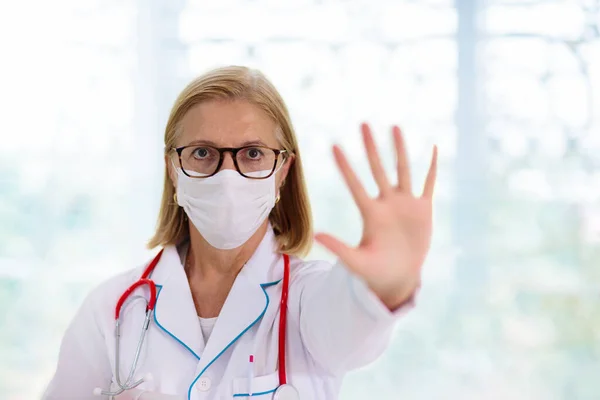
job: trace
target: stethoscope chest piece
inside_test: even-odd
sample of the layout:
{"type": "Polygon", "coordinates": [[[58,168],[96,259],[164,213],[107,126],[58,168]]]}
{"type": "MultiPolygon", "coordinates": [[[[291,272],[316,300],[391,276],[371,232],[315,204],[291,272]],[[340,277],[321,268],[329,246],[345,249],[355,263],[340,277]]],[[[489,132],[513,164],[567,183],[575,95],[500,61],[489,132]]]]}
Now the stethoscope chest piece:
{"type": "Polygon", "coordinates": [[[278,387],[273,396],[273,400],[301,400],[298,391],[292,386],[288,384],[285,384],[278,387]]]}

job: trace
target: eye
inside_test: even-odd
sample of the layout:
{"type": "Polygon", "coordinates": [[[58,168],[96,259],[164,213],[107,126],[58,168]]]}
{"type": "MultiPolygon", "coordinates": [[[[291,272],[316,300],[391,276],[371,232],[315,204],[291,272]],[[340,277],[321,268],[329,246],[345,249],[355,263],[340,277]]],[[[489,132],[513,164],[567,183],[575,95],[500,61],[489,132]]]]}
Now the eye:
{"type": "Polygon", "coordinates": [[[246,156],[247,158],[252,160],[256,160],[260,159],[263,155],[264,154],[260,148],[252,147],[254,148],[248,148],[246,151],[246,156]]]}
{"type": "Polygon", "coordinates": [[[199,148],[195,148],[192,152],[192,156],[197,159],[204,159],[210,156],[210,151],[208,148],[204,147],[197,147],[199,148]]]}

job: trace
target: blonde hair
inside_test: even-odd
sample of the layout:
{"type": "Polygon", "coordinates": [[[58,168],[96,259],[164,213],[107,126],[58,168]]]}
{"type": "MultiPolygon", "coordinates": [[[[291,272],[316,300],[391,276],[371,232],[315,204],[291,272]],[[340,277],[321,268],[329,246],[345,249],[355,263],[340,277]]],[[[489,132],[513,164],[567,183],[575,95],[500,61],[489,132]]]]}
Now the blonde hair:
{"type": "MultiPolygon", "coordinates": [[[[288,153],[294,155],[293,159],[287,159],[292,163],[280,192],[280,200],[271,212],[269,218],[274,229],[279,246],[279,251],[290,255],[303,256],[307,254],[312,244],[312,216],[297,141],[288,111],[282,98],[270,81],[259,71],[239,66],[231,66],[212,70],[194,80],[184,89],[175,102],[166,125],[164,140],[166,157],[174,146],[182,119],[189,110],[200,103],[215,100],[244,100],[259,107],[276,122],[280,144],[288,153]]],[[[189,226],[184,211],[174,200],[175,190],[165,163],[165,174],[163,192],[157,226],[155,233],[148,243],[149,249],[159,246],[176,245],[189,238],[189,226]]]]}

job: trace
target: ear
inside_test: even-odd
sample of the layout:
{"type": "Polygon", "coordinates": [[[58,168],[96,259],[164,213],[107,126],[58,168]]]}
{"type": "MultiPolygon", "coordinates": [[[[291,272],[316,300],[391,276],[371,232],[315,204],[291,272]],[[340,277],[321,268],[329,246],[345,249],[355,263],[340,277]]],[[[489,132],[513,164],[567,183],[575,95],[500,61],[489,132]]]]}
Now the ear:
{"type": "Polygon", "coordinates": [[[167,172],[174,187],[176,187],[177,183],[177,173],[174,166],[172,159],[168,154],[165,154],[164,158],[166,167],[167,168],[167,172]]]}
{"type": "Polygon", "coordinates": [[[283,165],[279,171],[278,172],[277,181],[277,185],[278,189],[280,189],[284,182],[288,174],[289,170],[295,159],[295,155],[292,154],[291,156],[286,159],[283,165]]]}

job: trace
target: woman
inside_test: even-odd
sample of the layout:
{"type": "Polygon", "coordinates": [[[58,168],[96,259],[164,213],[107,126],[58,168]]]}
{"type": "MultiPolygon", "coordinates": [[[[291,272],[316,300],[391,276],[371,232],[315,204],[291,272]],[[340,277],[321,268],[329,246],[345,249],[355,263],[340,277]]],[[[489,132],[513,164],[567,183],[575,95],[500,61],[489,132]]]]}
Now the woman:
{"type": "Polygon", "coordinates": [[[380,197],[370,199],[339,147],[333,149],[335,159],[364,219],[362,242],[353,249],[328,234],[318,234],[314,238],[338,257],[337,264],[302,261],[313,240],[310,210],[298,146],[286,107],[278,92],[261,73],[241,67],[215,69],[192,82],[179,96],[170,115],[165,134],[165,179],[158,228],[149,246],[163,248],[154,261],[115,277],[97,287],[87,298],[67,330],[62,343],[56,372],[43,399],[91,399],[93,394],[120,399],[226,399],[242,397],[270,398],[337,399],[344,373],[373,361],[385,350],[399,315],[410,305],[420,282],[420,271],[430,245],[432,225],[432,197],[436,172],[436,148],[421,197],[412,196],[409,168],[400,129],[392,128],[397,157],[398,183],[393,185],[386,177],[368,125],[361,128],[372,172],[380,190],[380,197]],[[143,275],[156,284],[156,293],[148,280],[134,287],[124,303],[118,300],[143,275]],[[146,316],[148,327],[138,355],[137,350],[146,316]],[[119,315],[118,343],[115,334],[115,314],[119,315]]]}

